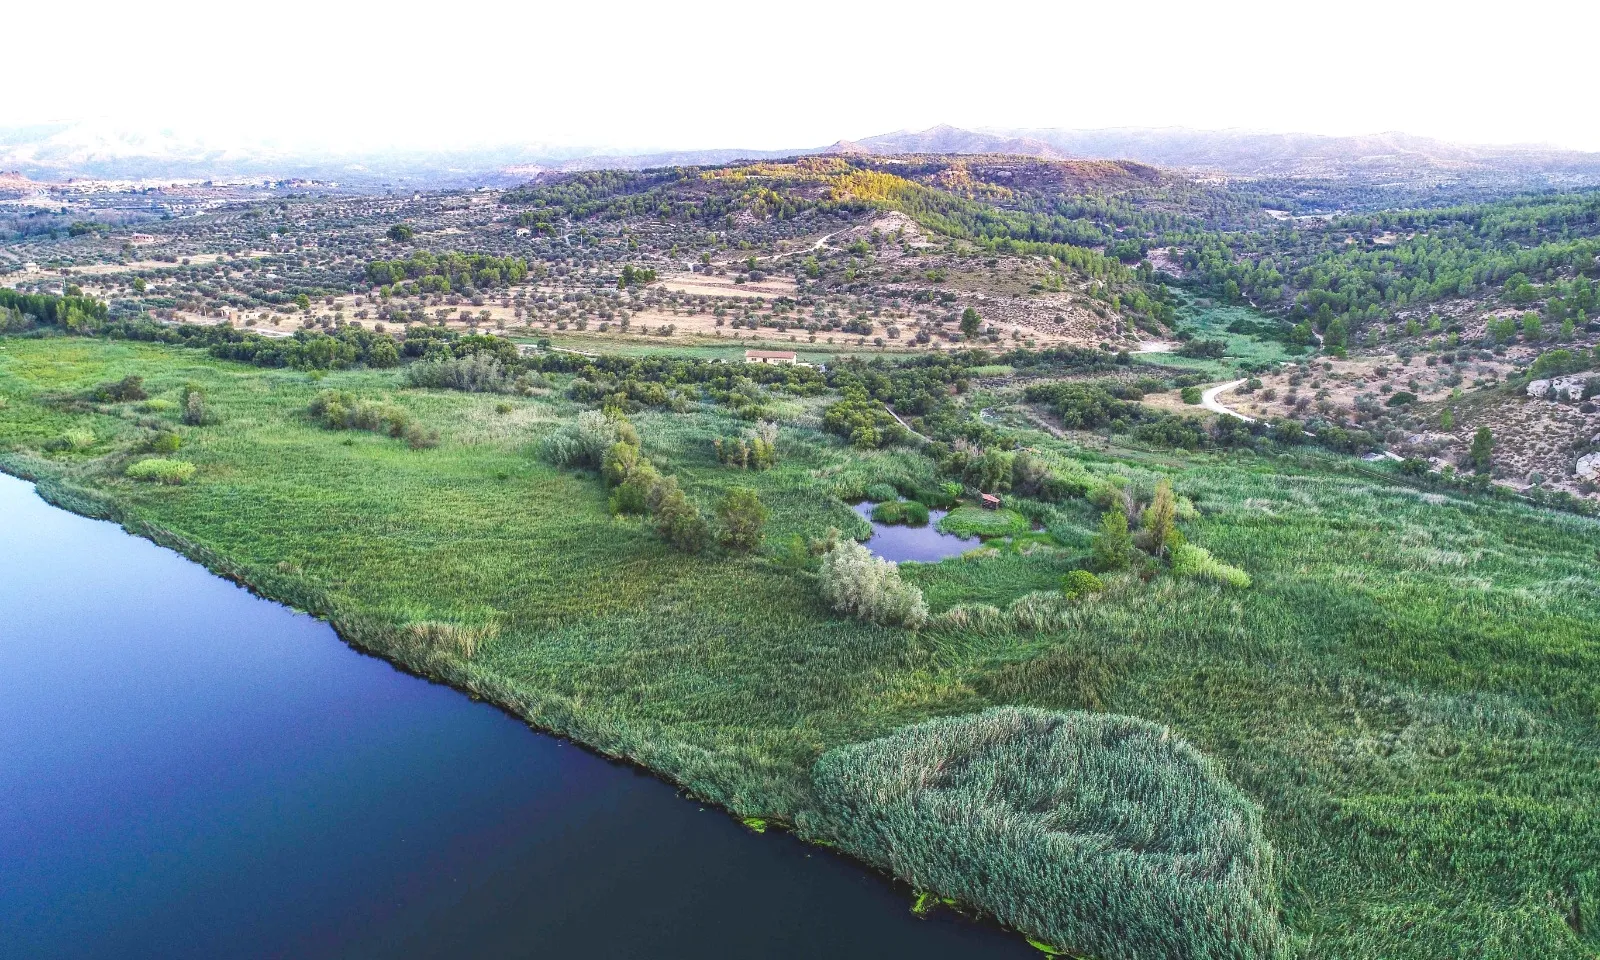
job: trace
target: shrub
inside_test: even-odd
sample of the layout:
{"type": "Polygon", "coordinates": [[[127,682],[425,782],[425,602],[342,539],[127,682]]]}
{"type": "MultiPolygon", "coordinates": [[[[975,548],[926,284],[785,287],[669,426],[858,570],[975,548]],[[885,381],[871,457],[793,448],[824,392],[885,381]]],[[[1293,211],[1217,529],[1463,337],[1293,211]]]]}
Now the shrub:
{"type": "Polygon", "coordinates": [[[161,458],[147,458],[132,464],[126,468],[125,475],[132,479],[144,481],[153,481],[165,484],[180,485],[190,480],[196,472],[195,465],[186,461],[161,458]]]}
{"type": "Polygon", "coordinates": [[[1183,403],[1189,405],[1197,405],[1201,403],[1203,399],[1202,390],[1196,386],[1183,387],[1180,391],[1180,397],[1183,403]]]}
{"type": "Polygon", "coordinates": [[[624,477],[613,490],[608,503],[613,514],[645,514],[653,512],[652,503],[660,500],[658,496],[651,498],[663,478],[649,461],[641,459],[624,477]]]}
{"type": "Polygon", "coordinates": [[[143,388],[143,377],[136,375],[129,375],[118,381],[112,381],[100,384],[91,393],[93,399],[102,403],[115,402],[142,401],[149,396],[143,388]]]}
{"type": "Polygon", "coordinates": [[[841,540],[824,555],[819,572],[822,594],[834,609],[874,623],[905,626],[914,629],[927,622],[928,612],[920,589],[901,580],[897,564],[874,556],[862,545],[852,540],[841,540]]]}
{"type": "Polygon", "coordinates": [[[1183,544],[1172,549],[1172,569],[1174,574],[1181,577],[1207,580],[1226,586],[1241,589],[1248,588],[1252,582],[1245,571],[1217,560],[1205,549],[1191,544],[1183,544]]]}
{"type": "Polygon", "coordinates": [[[162,430],[152,435],[146,444],[146,449],[150,452],[160,454],[168,454],[175,453],[181,446],[181,438],[176,432],[162,430]]]}
{"type": "Polygon", "coordinates": [[[1273,852],[1261,833],[1259,812],[1201,753],[1159,725],[1128,716],[1004,707],[965,717],[938,719],[911,726],[879,740],[836,748],[821,756],[812,772],[820,812],[806,825],[836,839],[843,848],[924,888],[979,906],[1026,933],[1070,952],[1108,960],[1262,960],[1289,956],[1288,938],[1274,917],[1273,852]]]}
{"type": "Polygon", "coordinates": [[[392,404],[363,400],[346,391],[326,390],[316,395],[308,406],[308,414],[324,428],[332,430],[357,429],[386,434],[393,437],[409,436],[407,432],[412,425],[410,416],[406,411],[392,404]]]}
{"type": "Polygon", "coordinates": [[[582,465],[585,455],[585,448],[573,430],[558,430],[545,437],[540,446],[540,457],[548,463],[558,468],[564,468],[582,465]]]}
{"type": "Polygon", "coordinates": [[[407,381],[411,386],[477,392],[507,393],[513,389],[513,378],[499,359],[482,352],[475,352],[460,358],[419,361],[410,365],[405,371],[407,381]]]}
{"type": "Polygon", "coordinates": [[[718,538],[721,545],[728,549],[740,552],[748,552],[758,547],[763,536],[763,528],[769,511],[760,501],[755,491],[747,488],[736,487],[730,489],[716,508],[720,529],[718,538]]]}
{"type": "Polygon", "coordinates": [[[418,423],[406,423],[402,429],[401,435],[409,447],[414,450],[437,447],[440,441],[440,435],[438,431],[424,428],[418,423]]]}
{"type": "Polygon", "coordinates": [[[701,553],[710,543],[710,528],[699,511],[683,492],[674,478],[668,477],[657,483],[655,491],[657,502],[654,506],[657,532],[679,551],[692,554],[701,553]]]}
{"type": "Polygon", "coordinates": [[[1103,582],[1094,574],[1085,570],[1072,570],[1063,577],[1062,584],[1062,591],[1065,596],[1072,599],[1088,594],[1101,592],[1104,588],[1103,582]]]}
{"type": "Polygon", "coordinates": [[[181,405],[183,411],[181,417],[183,423],[192,426],[200,426],[214,421],[206,406],[205,392],[198,385],[190,383],[183,387],[181,405]]]}
{"type": "Polygon", "coordinates": [[[1025,398],[1031,402],[1046,402],[1054,407],[1064,426],[1070,429],[1092,430],[1107,426],[1117,420],[1137,421],[1141,415],[1141,409],[1137,404],[1118,400],[1101,385],[1059,381],[1043,384],[1034,384],[1025,389],[1025,398]]]}
{"type": "Polygon", "coordinates": [[[777,463],[776,443],[777,425],[770,421],[763,421],[757,428],[745,436],[718,438],[713,441],[719,463],[741,469],[767,470],[777,463]]]}

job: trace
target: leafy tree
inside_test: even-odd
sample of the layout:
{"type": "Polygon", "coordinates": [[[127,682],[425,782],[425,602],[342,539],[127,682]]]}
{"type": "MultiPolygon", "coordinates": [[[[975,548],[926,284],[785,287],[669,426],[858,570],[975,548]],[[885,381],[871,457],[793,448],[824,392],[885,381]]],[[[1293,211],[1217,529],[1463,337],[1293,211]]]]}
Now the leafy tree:
{"type": "Polygon", "coordinates": [[[655,509],[656,528],[659,534],[678,550],[691,554],[703,552],[709,544],[711,536],[709,526],[699,511],[683,492],[674,478],[666,477],[657,485],[660,490],[659,500],[655,509]]]}
{"type": "Polygon", "coordinates": [[[386,235],[390,240],[398,242],[404,242],[412,240],[414,236],[414,229],[406,224],[396,224],[388,228],[386,235]]]}
{"type": "Polygon", "coordinates": [[[1095,565],[1099,570],[1109,571],[1123,569],[1130,564],[1133,547],[1132,537],[1129,533],[1126,514],[1119,507],[1114,507],[1103,514],[1100,529],[1092,542],[1092,552],[1095,565]]]}
{"type": "Polygon", "coordinates": [[[747,488],[736,487],[729,490],[716,509],[720,527],[719,541],[725,548],[739,552],[748,552],[758,547],[763,536],[763,528],[769,511],[760,501],[756,491],[747,488]]]}
{"type": "Polygon", "coordinates": [[[1491,469],[1494,446],[1494,441],[1491,431],[1487,426],[1482,426],[1475,432],[1469,455],[1469,460],[1474,470],[1480,473],[1486,473],[1491,469]]]}
{"type": "Polygon", "coordinates": [[[981,319],[974,307],[969,307],[964,310],[960,320],[960,328],[964,336],[970,339],[977,336],[980,327],[981,319]]]}
{"type": "MultiPolygon", "coordinates": [[[[1164,557],[1170,548],[1181,541],[1176,525],[1176,499],[1169,482],[1163,479],[1158,485],[1151,503],[1143,513],[1142,520],[1145,549],[1153,556],[1164,557]]],[[[1124,528],[1127,521],[1124,515],[1124,528]]]]}
{"type": "Polygon", "coordinates": [[[872,555],[865,547],[853,540],[842,539],[834,542],[825,553],[817,575],[823,596],[835,610],[851,614],[863,620],[886,625],[898,625],[916,629],[928,620],[928,612],[921,589],[905,582],[900,577],[897,564],[872,555]]]}

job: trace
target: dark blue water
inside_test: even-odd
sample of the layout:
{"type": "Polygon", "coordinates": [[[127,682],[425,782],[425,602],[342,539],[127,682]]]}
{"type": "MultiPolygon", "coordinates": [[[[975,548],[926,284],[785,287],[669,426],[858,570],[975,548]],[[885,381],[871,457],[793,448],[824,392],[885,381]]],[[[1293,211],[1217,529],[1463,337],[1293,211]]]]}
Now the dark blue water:
{"type": "Polygon", "coordinates": [[[874,504],[868,502],[854,505],[853,510],[872,525],[873,534],[864,544],[873,554],[895,562],[906,561],[933,562],[980,547],[982,542],[976,538],[966,539],[938,530],[938,522],[949,512],[944,510],[930,510],[930,523],[922,527],[883,524],[872,520],[871,515],[874,504]]]}
{"type": "Polygon", "coordinates": [[[8,958],[433,957],[648,958],[1022,958],[1035,956],[1020,938],[949,915],[921,921],[908,912],[909,892],[852,863],[777,834],[754,835],[726,815],[684,799],[665,783],[534,731],[493,708],[346,648],[326,624],[248,594],[166,549],[44,504],[25,483],[0,475],[0,956],[8,958]]]}

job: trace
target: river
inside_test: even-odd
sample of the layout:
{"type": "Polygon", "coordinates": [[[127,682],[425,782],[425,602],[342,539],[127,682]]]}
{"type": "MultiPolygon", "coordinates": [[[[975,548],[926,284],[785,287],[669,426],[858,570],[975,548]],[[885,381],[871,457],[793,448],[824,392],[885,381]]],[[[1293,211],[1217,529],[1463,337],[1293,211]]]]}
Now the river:
{"type": "Polygon", "coordinates": [[[679,958],[1036,958],[1020,937],[946,913],[922,921],[909,912],[910,891],[848,860],[776,833],[754,834],[722,812],[687,799],[660,780],[544,734],[485,704],[350,649],[321,621],[250,594],[165,548],[45,504],[22,480],[0,479],[0,956],[37,958],[402,957],[679,958]]]}

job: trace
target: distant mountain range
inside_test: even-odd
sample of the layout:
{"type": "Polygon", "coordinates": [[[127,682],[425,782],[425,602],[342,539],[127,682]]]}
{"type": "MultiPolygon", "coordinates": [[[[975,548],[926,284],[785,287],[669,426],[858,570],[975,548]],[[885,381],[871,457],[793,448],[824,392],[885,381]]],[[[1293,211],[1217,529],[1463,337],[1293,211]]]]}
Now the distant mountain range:
{"type": "Polygon", "coordinates": [[[170,131],[139,131],[101,123],[62,123],[0,130],[0,170],[14,170],[38,180],[57,181],[77,177],[124,179],[264,175],[338,181],[357,188],[500,185],[518,183],[544,172],[715,164],[806,155],[1000,154],[1050,159],[1127,159],[1157,166],[1249,178],[1399,178],[1423,188],[1433,181],[1491,178],[1518,188],[1600,186],[1600,155],[1540,146],[1472,146],[1397,133],[1349,137],[1177,128],[971,130],[942,125],[919,131],[901,131],[819,147],[767,150],[724,148],[629,155],[534,143],[474,149],[353,154],[339,154],[290,149],[269,142],[222,144],[170,131]]]}

